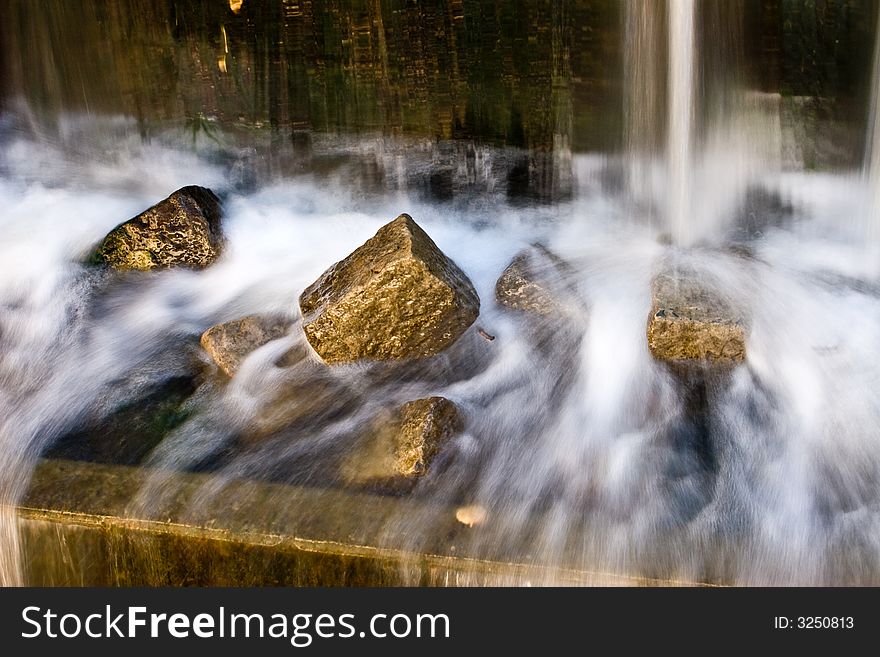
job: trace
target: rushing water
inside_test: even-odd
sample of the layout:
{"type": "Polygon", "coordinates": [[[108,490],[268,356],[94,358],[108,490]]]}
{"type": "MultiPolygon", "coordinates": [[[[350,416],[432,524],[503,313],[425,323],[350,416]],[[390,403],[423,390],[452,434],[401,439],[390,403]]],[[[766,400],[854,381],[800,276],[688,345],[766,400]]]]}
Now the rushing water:
{"type": "MultiPolygon", "coordinates": [[[[139,519],[159,512],[168,472],[197,470],[213,474],[184,515],[202,524],[204,502],[223,495],[226,482],[243,478],[320,487],[346,487],[343,461],[356,445],[359,427],[385,408],[428,395],[444,395],[463,409],[467,429],[450,443],[410,496],[433,501],[419,514],[390,518],[384,532],[415,552],[436,548],[454,507],[479,504],[488,514],[460,551],[476,557],[663,577],[757,584],[877,584],[880,579],[880,358],[880,286],[864,259],[865,233],[852,217],[868,217],[864,196],[878,185],[873,155],[866,159],[866,174],[783,170],[779,95],[747,91],[739,2],[715,13],[703,3],[673,0],[666,7],[628,1],[622,19],[624,185],[615,184],[618,154],[573,154],[579,104],[572,71],[582,70],[565,45],[572,18],[560,10],[547,34],[550,85],[534,97],[552,98],[552,111],[522,119],[535,148],[430,139],[418,134],[300,135],[279,148],[277,133],[229,131],[210,121],[146,128],[143,118],[59,110],[48,125],[23,102],[5,113],[0,124],[0,497],[0,576],[3,584],[21,583],[22,563],[13,511],[41,454],[147,465],[157,474],[133,495],[128,512],[139,519]],[[477,325],[496,338],[479,343],[480,359],[396,376],[363,364],[328,368],[311,359],[281,367],[282,357],[305,343],[297,331],[254,352],[229,383],[212,376],[197,337],[212,324],[257,312],[280,312],[298,321],[297,297],[319,274],[405,210],[472,279],[483,303],[477,325]],[[201,272],[174,270],[115,278],[81,263],[108,230],[186,183],[209,186],[223,196],[228,245],[219,262],[201,272]],[[653,275],[671,264],[696,272],[703,284],[749,317],[748,362],[724,376],[685,380],[649,355],[645,334],[653,275]],[[542,241],[571,265],[567,311],[539,320],[504,310],[494,303],[495,280],[520,248],[542,241]],[[156,396],[173,407],[172,421],[145,431],[119,409],[151,407],[156,396]],[[322,409],[296,424],[297,410],[316,400],[322,409]]],[[[438,20],[458,26],[452,9],[438,20]]],[[[487,115],[511,117],[493,107],[482,106],[487,115]]],[[[460,25],[443,38],[462,37],[460,25]]]]}
{"type": "Polygon", "coordinates": [[[669,5],[668,11],[669,75],[669,100],[667,142],[667,195],[666,213],[673,240],[677,243],[683,243],[687,240],[688,226],[693,216],[691,193],[693,182],[692,142],[695,113],[695,7],[692,0],[673,0],[669,5]]]}
{"type": "Polygon", "coordinates": [[[730,222],[750,190],[773,184],[782,166],[782,137],[779,95],[757,92],[749,86],[746,62],[745,12],[741,3],[695,3],[684,0],[674,0],[668,3],[625,3],[624,8],[623,158],[633,213],[664,227],[675,244],[687,246],[715,241],[730,229],[730,222]]]}
{"type": "MultiPolygon", "coordinates": [[[[465,409],[469,425],[415,494],[486,507],[491,519],[472,539],[476,554],[689,578],[715,577],[742,582],[875,582],[880,548],[876,542],[880,363],[872,356],[880,331],[878,290],[852,264],[860,242],[835,230],[839,213],[856,210],[857,177],[794,174],[783,177],[778,190],[792,207],[786,227],[768,227],[749,257],[715,248],[682,252],[658,244],[654,230],[620,221],[626,206],[601,192],[602,159],[578,158],[580,198],[552,209],[516,209],[499,200],[478,210],[425,202],[404,192],[353,198],[340,183],[311,177],[289,180],[244,194],[228,189],[224,168],[173,143],[143,145],[135,133],[109,151],[98,132],[83,169],[81,155],[20,135],[5,143],[3,165],[3,257],[9,271],[3,280],[3,496],[15,499],[40,451],[94,414],[106,414],[187,366],[181,355],[210,324],[257,311],[296,312],[296,297],[330,263],[344,256],[399,210],[407,208],[473,279],[484,303],[479,324],[496,336],[487,368],[459,381],[371,382],[368,369],[332,369],[333,384],[368,392],[333,422],[311,424],[306,435],[241,451],[210,466],[221,477],[253,477],[320,485],[349,430],[380,407],[427,394],[444,394],[465,409]],[[674,377],[648,355],[644,333],[652,275],[663,257],[682,258],[752,315],[748,365],[711,390],[709,407],[696,415],[674,377]],[[104,290],[79,260],[117,222],[172,190],[181,180],[206,184],[226,193],[228,250],[219,263],[203,272],[168,271],[104,290]],[[549,337],[536,344],[536,326],[494,307],[494,280],[519,247],[542,240],[576,267],[577,311],[538,328],[549,337]]],[[[297,374],[271,365],[299,337],[289,337],[254,353],[233,383],[219,389],[205,383],[190,401],[200,410],[164,437],[145,463],[177,469],[191,469],[234,442],[237,434],[273,409],[278,389],[297,374]]],[[[387,531],[410,537],[414,550],[433,540],[431,516],[399,518],[387,531]]],[[[161,479],[141,493],[139,515],[148,514],[162,492],[161,479]]]]}
{"type": "MultiPolygon", "coordinates": [[[[868,131],[866,143],[865,158],[862,169],[867,188],[866,209],[861,215],[866,247],[866,266],[869,271],[880,272],[880,38],[875,44],[872,67],[873,73],[869,104],[868,131]]],[[[878,33],[880,33],[880,13],[878,13],[878,33]]]]}
{"type": "Polygon", "coordinates": [[[662,18],[665,7],[664,3],[647,3],[636,0],[628,0],[624,5],[624,36],[627,45],[624,49],[623,75],[624,79],[623,98],[623,130],[627,185],[636,207],[644,207],[643,211],[653,219],[653,209],[650,204],[654,194],[653,178],[665,133],[662,129],[663,107],[665,103],[665,76],[663,70],[666,49],[665,22],[662,18]]]}

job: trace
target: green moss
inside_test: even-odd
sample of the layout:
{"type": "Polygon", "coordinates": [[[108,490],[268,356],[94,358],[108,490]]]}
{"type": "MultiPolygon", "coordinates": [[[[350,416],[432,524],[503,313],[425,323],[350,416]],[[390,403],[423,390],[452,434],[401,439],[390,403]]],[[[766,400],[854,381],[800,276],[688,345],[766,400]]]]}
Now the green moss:
{"type": "Polygon", "coordinates": [[[99,246],[92,250],[84,260],[83,264],[90,267],[96,267],[105,266],[109,263],[107,263],[99,246]]]}

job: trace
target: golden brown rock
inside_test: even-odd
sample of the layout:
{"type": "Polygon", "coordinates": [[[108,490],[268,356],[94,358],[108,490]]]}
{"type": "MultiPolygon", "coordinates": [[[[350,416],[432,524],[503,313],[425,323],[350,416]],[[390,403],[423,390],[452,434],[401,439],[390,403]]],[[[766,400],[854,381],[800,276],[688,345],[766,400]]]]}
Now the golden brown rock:
{"type": "Polygon", "coordinates": [[[229,376],[233,376],[246,356],[258,348],[287,334],[291,326],[290,319],[280,315],[265,314],[249,316],[213,326],[203,333],[200,340],[201,345],[221,370],[229,376]]]}
{"type": "Polygon", "coordinates": [[[310,344],[327,364],[363,360],[403,360],[433,356],[452,345],[478,317],[480,304],[476,291],[467,277],[452,260],[446,257],[409,215],[403,214],[379,230],[374,236],[345,259],[335,264],[301,294],[300,300],[305,334],[310,344]]]}
{"type": "Polygon", "coordinates": [[[383,414],[374,419],[366,434],[343,466],[343,476],[350,483],[375,483],[397,485],[412,483],[427,472],[434,458],[445,442],[460,432],[463,424],[460,414],[454,403],[442,397],[431,397],[408,402],[389,414],[383,414]]]}
{"type": "Polygon", "coordinates": [[[525,311],[541,315],[551,315],[563,309],[567,304],[570,293],[567,279],[571,271],[567,264],[547,248],[540,244],[534,244],[518,253],[497,280],[495,291],[497,303],[512,309],[525,311]]]}
{"type": "Polygon", "coordinates": [[[655,358],[666,361],[701,361],[719,364],[736,364],[744,361],[746,357],[746,328],[744,320],[727,301],[700,284],[698,276],[693,272],[682,272],[678,274],[669,272],[658,275],[654,280],[651,315],[647,326],[647,337],[649,349],[655,358]]]}
{"type": "Polygon", "coordinates": [[[220,201],[210,189],[196,186],[188,186],[178,190],[162,201],[114,229],[106,236],[96,252],[95,259],[119,270],[147,270],[180,266],[194,268],[205,268],[219,256],[222,243],[220,223],[221,210],[220,201]]]}
{"type": "Polygon", "coordinates": [[[394,446],[395,472],[405,477],[411,477],[423,475],[444,442],[461,430],[461,419],[455,404],[442,397],[431,397],[406,403],[400,409],[394,446]]]}

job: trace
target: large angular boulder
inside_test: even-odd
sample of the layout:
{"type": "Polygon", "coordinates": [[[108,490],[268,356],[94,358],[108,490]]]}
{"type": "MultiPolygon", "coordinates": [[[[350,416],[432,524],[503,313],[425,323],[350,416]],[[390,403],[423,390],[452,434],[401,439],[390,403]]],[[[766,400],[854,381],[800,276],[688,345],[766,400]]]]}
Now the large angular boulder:
{"type": "Polygon", "coordinates": [[[219,256],[222,245],[222,234],[220,225],[221,213],[220,201],[210,189],[197,186],[187,186],[176,191],[168,197],[140,214],[113,229],[97,248],[94,259],[118,270],[147,270],[179,266],[200,269],[208,266],[219,256]]]}
{"type": "Polygon", "coordinates": [[[653,281],[652,308],[647,329],[647,339],[650,352],[657,359],[670,362],[698,361],[721,365],[731,365],[743,362],[746,357],[746,321],[730,302],[702,283],[697,272],[687,271],[672,271],[659,274],[653,281]]]}
{"type": "Polygon", "coordinates": [[[203,333],[200,340],[201,345],[211,358],[224,373],[231,377],[235,374],[244,359],[256,349],[287,334],[291,327],[291,320],[283,315],[267,314],[249,316],[213,326],[203,333]]]}
{"type": "Polygon", "coordinates": [[[495,294],[498,303],[511,309],[524,311],[543,316],[556,314],[570,305],[571,297],[570,281],[571,269],[569,265],[546,247],[540,244],[533,244],[517,254],[496,282],[495,294]]]}
{"type": "Polygon", "coordinates": [[[427,473],[433,460],[445,443],[463,430],[463,421],[456,405],[446,398],[436,396],[407,402],[389,414],[383,414],[375,418],[353,451],[343,464],[343,477],[350,484],[379,484],[400,488],[410,486],[427,473]]]}
{"type": "Polygon", "coordinates": [[[430,238],[409,215],[403,214],[379,230],[375,235],[345,259],[335,264],[303,292],[299,300],[303,318],[303,327],[307,340],[324,361],[329,364],[361,360],[405,360],[434,356],[453,344],[478,317],[480,305],[478,296],[470,281],[454,262],[443,254],[430,238]]]}

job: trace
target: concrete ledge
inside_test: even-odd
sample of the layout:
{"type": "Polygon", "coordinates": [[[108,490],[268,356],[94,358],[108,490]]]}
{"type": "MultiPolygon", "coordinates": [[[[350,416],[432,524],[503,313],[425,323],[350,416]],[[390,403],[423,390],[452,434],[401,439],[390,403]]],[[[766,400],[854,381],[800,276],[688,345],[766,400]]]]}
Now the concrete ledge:
{"type": "Polygon", "coordinates": [[[197,474],[159,473],[145,469],[46,459],[37,466],[29,491],[18,507],[28,585],[145,585],[292,586],[499,585],[552,583],[559,585],[666,586],[690,583],[481,559],[443,553],[470,529],[454,520],[454,509],[429,509],[437,517],[450,519],[443,546],[417,554],[407,550],[386,531],[389,519],[430,505],[422,501],[238,480],[224,483],[221,493],[199,504],[198,518],[187,511],[192,501],[218,482],[215,477],[197,474]],[[133,498],[154,476],[161,476],[162,502],[150,508],[149,514],[134,512],[133,498]]]}

